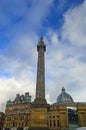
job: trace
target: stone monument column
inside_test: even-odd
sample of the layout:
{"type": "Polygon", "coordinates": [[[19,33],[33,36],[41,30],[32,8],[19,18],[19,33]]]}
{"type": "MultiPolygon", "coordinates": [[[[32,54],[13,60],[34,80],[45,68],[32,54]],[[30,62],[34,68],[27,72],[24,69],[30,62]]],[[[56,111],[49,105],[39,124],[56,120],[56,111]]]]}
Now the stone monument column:
{"type": "Polygon", "coordinates": [[[44,63],[45,61],[44,54],[46,50],[46,45],[44,44],[43,37],[41,37],[39,42],[37,46],[38,56],[37,70],[37,74],[36,87],[36,96],[34,101],[31,105],[31,115],[30,119],[31,117],[30,121],[31,119],[30,125],[30,129],[28,130],[49,130],[48,126],[48,122],[47,124],[48,120],[47,117],[49,104],[47,104],[47,102],[45,98],[45,63],[44,63]]]}
{"type": "Polygon", "coordinates": [[[37,46],[38,56],[37,72],[36,89],[36,94],[35,103],[38,104],[46,104],[47,103],[45,97],[45,54],[44,54],[46,50],[46,45],[44,44],[43,37],[41,37],[39,42],[37,46]]]}

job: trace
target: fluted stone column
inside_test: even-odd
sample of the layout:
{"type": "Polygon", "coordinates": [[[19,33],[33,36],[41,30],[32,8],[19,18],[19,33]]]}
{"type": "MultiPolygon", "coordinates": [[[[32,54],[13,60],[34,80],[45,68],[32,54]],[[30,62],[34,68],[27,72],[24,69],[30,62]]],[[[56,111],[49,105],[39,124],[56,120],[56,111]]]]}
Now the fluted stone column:
{"type": "Polygon", "coordinates": [[[47,103],[45,97],[45,54],[44,54],[46,50],[46,45],[44,44],[43,37],[41,37],[39,42],[37,46],[38,56],[37,72],[36,89],[36,94],[35,103],[40,104],[46,104],[47,103]]]}
{"type": "Polygon", "coordinates": [[[47,102],[45,98],[45,60],[44,56],[45,56],[44,54],[46,50],[46,46],[45,45],[42,36],[37,46],[38,56],[37,70],[37,74],[36,87],[36,96],[34,101],[31,105],[31,115],[30,119],[31,117],[31,122],[29,130],[49,130],[48,126],[48,122],[47,124],[48,121],[47,116],[48,113],[47,113],[49,105],[48,103],[47,105],[47,102]]]}

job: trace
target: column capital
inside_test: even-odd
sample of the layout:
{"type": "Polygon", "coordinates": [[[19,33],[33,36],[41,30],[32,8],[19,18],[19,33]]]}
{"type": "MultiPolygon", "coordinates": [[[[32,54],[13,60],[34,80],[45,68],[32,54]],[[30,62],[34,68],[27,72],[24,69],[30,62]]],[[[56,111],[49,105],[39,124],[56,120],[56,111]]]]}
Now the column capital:
{"type": "Polygon", "coordinates": [[[40,40],[37,46],[37,51],[41,50],[39,49],[44,49],[45,52],[46,50],[46,46],[43,40],[43,36],[41,36],[40,40]]]}

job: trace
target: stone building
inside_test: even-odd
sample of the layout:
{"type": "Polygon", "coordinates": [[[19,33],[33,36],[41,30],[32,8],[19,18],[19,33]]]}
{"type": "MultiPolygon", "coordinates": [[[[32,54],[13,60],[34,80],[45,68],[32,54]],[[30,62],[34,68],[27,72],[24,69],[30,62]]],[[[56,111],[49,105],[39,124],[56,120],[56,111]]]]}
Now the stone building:
{"type": "Polygon", "coordinates": [[[14,129],[12,130],[20,129],[22,130],[24,127],[25,129],[29,127],[30,113],[31,95],[30,97],[29,93],[25,93],[25,95],[23,95],[17,94],[15,99],[13,100],[15,101],[8,100],[6,105],[5,116],[4,125],[4,129],[14,129]]]}
{"type": "Polygon", "coordinates": [[[75,130],[75,128],[80,127],[86,126],[86,103],[78,102],[74,102],[73,98],[67,93],[66,92],[64,87],[63,86],[61,94],[57,97],[57,102],[51,105],[50,104],[50,108],[48,112],[48,124],[50,129],[53,130],[75,130]]]}
{"type": "Polygon", "coordinates": [[[0,130],[4,129],[3,128],[4,120],[4,113],[2,112],[0,112],[0,130]]]}
{"type": "Polygon", "coordinates": [[[25,93],[25,95],[21,95],[17,94],[15,99],[12,102],[11,100],[7,101],[5,113],[5,119],[3,128],[6,130],[10,130],[8,129],[15,130],[56,130],[72,130],[80,126],[86,126],[86,103],[78,103],[74,102],[73,98],[67,93],[66,92],[64,87],[63,86],[61,94],[57,97],[57,102],[53,104],[48,104],[45,98],[45,58],[46,44],[45,46],[42,36],[37,46],[38,56],[37,71],[36,90],[36,96],[33,102],[31,102],[31,95],[30,97],[29,93],[25,93]]]}

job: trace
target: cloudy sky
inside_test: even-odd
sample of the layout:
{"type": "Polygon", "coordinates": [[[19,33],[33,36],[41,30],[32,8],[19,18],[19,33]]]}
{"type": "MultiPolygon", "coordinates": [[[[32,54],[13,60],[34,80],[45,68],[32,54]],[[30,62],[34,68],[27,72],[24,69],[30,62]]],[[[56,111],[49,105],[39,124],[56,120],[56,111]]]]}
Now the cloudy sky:
{"type": "Polygon", "coordinates": [[[37,49],[36,47],[38,43],[41,36],[44,36],[44,41],[46,45],[45,61],[46,79],[45,78],[46,84],[46,98],[49,103],[55,103],[58,95],[61,93],[62,86],[65,86],[66,92],[70,94],[73,98],[75,102],[86,102],[86,1],[84,0],[0,0],[0,111],[3,111],[5,109],[6,101],[10,99],[13,100],[16,96],[17,93],[23,94],[28,91],[32,97],[32,101],[34,100],[35,96],[36,83],[37,61],[37,49]]]}

